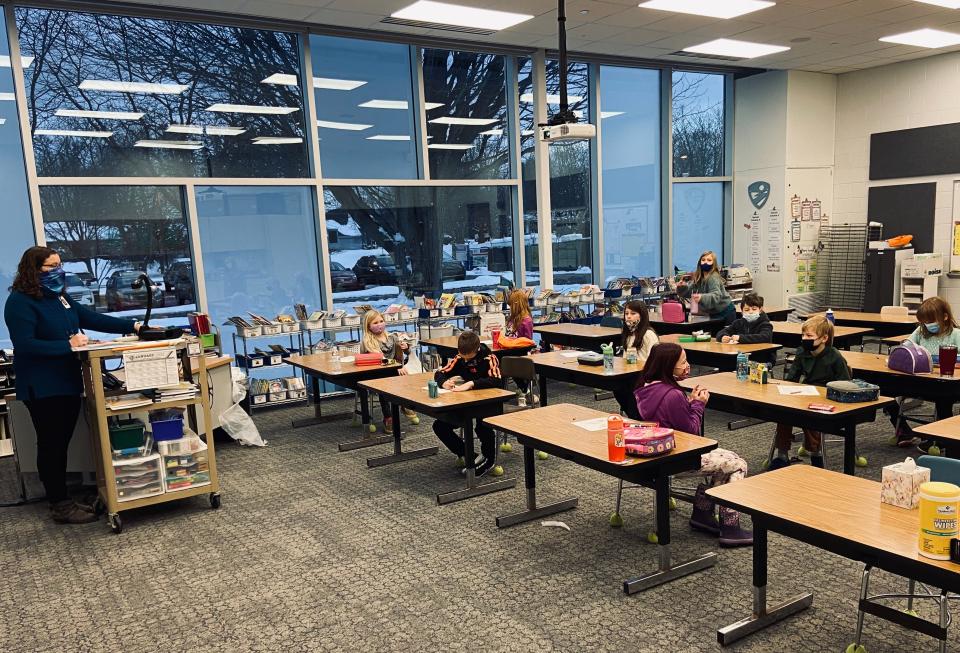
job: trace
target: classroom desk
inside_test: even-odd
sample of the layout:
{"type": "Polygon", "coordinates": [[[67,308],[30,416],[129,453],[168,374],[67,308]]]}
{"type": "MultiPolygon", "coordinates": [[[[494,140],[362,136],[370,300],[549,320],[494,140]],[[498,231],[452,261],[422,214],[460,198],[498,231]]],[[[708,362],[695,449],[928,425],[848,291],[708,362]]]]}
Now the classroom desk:
{"type": "Polygon", "coordinates": [[[911,334],[906,334],[902,335],[888,337],[881,339],[881,343],[889,348],[892,348],[901,345],[905,340],[909,338],[911,334]]]}
{"type": "Polygon", "coordinates": [[[699,469],[701,456],[717,447],[717,441],[675,431],[676,449],[667,455],[651,458],[628,457],[622,464],[608,461],[607,430],[588,431],[575,425],[575,421],[609,417],[609,413],[571,404],[550,406],[488,418],[484,421],[498,430],[514,435],[524,448],[524,469],[526,493],[526,511],[496,518],[497,527],[503,528],[530,521],[577,507],[578,498],[570,498],[545,506],[537,506],[534,450],[540,450],[619,479],[653,488],[656,494],[655,498],[659,563],[656,571],[623,581],[624,593],[633,594],[713,566],[718,558],[715,552],[709,552],[688,561],[674,564],[671,559],[671,537],[669,512],[670,490],[670,476],[686,471],[699,469]]]}
{"type": "Polygon", "coordinates": [[[954,416],[931,423],[919,426],[913,429],[915,433],[925,436],[929,436],[941,441],[947,441],[948,443],[960,442],[960,416],[954,416]]]}
{"type": "MultiPolygon", "coordinates": [[[[786,347],[794,348],[799,347],[802,339],[802,324],[786,322],[773,322],[773,341],[786,347]]],[[[834,326],[834,347],[841,349],[848,349],[852,346],[862,344],[862,340],[865,335],[872,333],[871,329],[862,327],[844,326],[834,326]]]]}
{"type": "Polygon", "coordinates": [[[614,357],[614,369],[612,374],[606,374],[602,365],[595,366],[579,364],[575,356],[583,352],[555,351],[535,354],[530,357],[534,363],[539,382],[540,402],[541,406],[546,406],[548,399],[548,380],[552,379],[601,390],[613,391],[621,387],[626,383],[632,383],[637,375],[644,367],[640,364],[628,364],[623,357],[614,357]]]}
{"type": "MultiPolygon", "coordinates": [[[[912,333],[918,325],[915,315],[888,315],[879,313],[851,311],[834,311],[834,321],[836,326],[843,326],[860,327],[870,329],[881,337],[888,337],[912,333]]],[[[824,311],[801,315],[802,320],[816,315],[825,315],[824,311]]]]}
{"type": "Polygon", "coordinates": [[[611,343],[615,346],[620,345],[621,329],[616,328],[574,323],[558,324],[535,326],[534,333],[540,335],[542,342],[548,344],[599,352],[601,344],[611,343]]]}
{"type": "Polygon", "coordinates": [[[399,376],[360,381],[360,386],[384,396],[392,405],[393,420],[394,454],[367,459],[368,467],[378,467],[407,460],[435,455],[439,450],[436,446],[410,451],[401,451],[400,407],[405,406],[424,414],[462,427],[465,447],[466,488],[437,495],[437,502],[441,505],[516,487],[516,478],[504,478],[478,485],[474,472],[475,462],[474,431],[473,420],[502,414],[503,404],[514,397],[514,393],[497,388],[456,392],[445,392],[436,398],[429,398],[426,385],[433,377],[433,373],[399,376]]]}
{"type": "MultiPolygon", "coordinates": [[[[842,351],[842,355],[853,372],[853,376],[878,385],[882,394],[893,396],[904,396],[933,402],[945,400],[960,400],[960,375],[949,377],[940,376],[939,369],[935,366],[932,373],[912,375],[889,369],[887,365],[887,354],[842,351]]],[[[944,419],[952,415],[952,409],[950,414],[938,415],[938,419],[944,419]]]]}
{"type": "MultiPolygon", "coordinates": [[[[447,359],[454,357],[458,351],[458,342],[459,336],[444,336],[424,339],[420,341],[420,346],[433,347],[442,358],[447,359]]],[[[481,340],[481,343],[487,345],[496,356],[500,357],[511,355],[524,355],[536,347],[534,346],[527,348],[513,348],[493,349],[491,340],[481,340]]]]}
{"type": "Polygon", "coordinates": [[[660,313],[656,311],[650,311],[649,315],[651,326],[658,335],[679,334],[684,334],[688,335],[701,330],[712,333],[719,331],[724,325],[723,320],[717,319],[711,319],[706,316],[692,316],[687,321],[679,323],[669,322],[664,322],[660,313]]]}
{"type": "MultiPolygon", "coordinates": [[[[716,374],[688,378],[679,383],[684,389],[691,390],[698,385],[705,387],[711,394],[707,407],[714,409],[776,423],[783,423],[842,436],[844,440],[843,470],[845,474],[853,475],[855,471],[856,449],[856,428],[859,423],[874,422],[877,410],[894,402],[892,398],[881,396],[877,401],[860,403],[840,403],[826,400],[826,388],[818,387],[820,397],[780,394],[778,386],[801,385],[778,379],[764,385],[737,380],[735,374],[730,371],[716,374]],[[813,402],[829,404],[835,407],[835,412],[828,413],[809,410],[808,405],[813,402]]],[[[768,437],[773,438],[773,429],[768,437]]]]}
{"type": "Polygon", "coordinates": [[[753,523],[753,616],[717,630],[717,640],[722,645],[729,645],[812,605],[813,595],[807,591],[776,606],[767,606],[768,545],[767,534],[771,531],[838,555],[864,563],[867,567],[861,587],[860,610],[940,639],[946,640],[946,623],[936,624],[875,602],[867,596],[870,567],[874,567],[947,591],[960,592],[960,564],[926,558],[918,554],[919,510],[906,510],[880,502],[880,483],[803,465],[795,465],[709,489],[708,493],[720,504],[750,515],[753,523]]]}
{"type": "Polygon", "coordinates": [[[679,342],[680,334],[670,334],[660,337],[660,342],[673,342],[679,344],[686,353],[688,361],[692,364],[715,368],[721,371],[735,371],[738,352],[745,352],[751,359],[763,361],[769,360],[771,355],[779,349],[782,345],[771,343],[743,344],[728,344],[720,343],[715,340],[695,342],[679,342]]]}

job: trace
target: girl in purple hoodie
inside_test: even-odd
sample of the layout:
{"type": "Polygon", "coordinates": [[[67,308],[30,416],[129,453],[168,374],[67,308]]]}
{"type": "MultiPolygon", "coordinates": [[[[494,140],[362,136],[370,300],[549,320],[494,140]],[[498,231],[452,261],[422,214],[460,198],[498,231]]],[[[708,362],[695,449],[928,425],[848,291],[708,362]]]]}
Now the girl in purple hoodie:
{"type": "MultiPolygon", "coordinates": [[[[661,426],[692,434],[701,434],[704,410],[709,398],[709,392],[698,384],[688,397],[677,382],[690,376],[690,367],[683,349],[676,343],[660,343],[653,347],[640,376],[634,394],[642,420],[658,422],[661,426]]],[[[741,528],[738,512],[721,506],[719,526],[715,514],[715,504],[706,494],[707,484],[701,482],[697,488],[690,524],[695,529],[718,535],[720,546],[734,546],[753,545],[752,533],[741,528]]],[[[709,487],[744,478],[747,473],[747,462],[732,451],[718,448],[701,457],[700,473],[709,481],[709,487]]]]}

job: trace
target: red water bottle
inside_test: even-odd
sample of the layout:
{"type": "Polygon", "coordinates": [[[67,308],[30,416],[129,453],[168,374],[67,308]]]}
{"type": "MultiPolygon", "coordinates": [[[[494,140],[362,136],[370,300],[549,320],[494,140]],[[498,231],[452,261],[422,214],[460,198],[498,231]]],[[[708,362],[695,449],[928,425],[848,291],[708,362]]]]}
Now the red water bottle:
{"type": "Polygon", "coordinates": [[[607,426],[608,444],[608,457],[611,462],[622,462],[625,458],[626,451],[624,443],[624,426],[622,418],[618,415],[613,415],[608,418],[607,426]]]}

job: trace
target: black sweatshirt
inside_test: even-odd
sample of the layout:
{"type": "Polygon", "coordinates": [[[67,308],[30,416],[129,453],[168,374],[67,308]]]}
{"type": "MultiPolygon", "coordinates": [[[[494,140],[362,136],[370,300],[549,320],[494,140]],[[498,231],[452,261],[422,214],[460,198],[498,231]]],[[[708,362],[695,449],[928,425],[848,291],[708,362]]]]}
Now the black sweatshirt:
{"type": "Polygon", "coordinates": [[[434,378],[436,382],[442,386],[444,382],[453,377],[458,376],[462,377],[465,382],[474,381],[474,389],[502,388],[504,384],[500,371],[498,359],[485,344],[481,344],[476,356],[467,362],[459,353],[443,367],[435,372],[434,378]]]}
{"type": "Polygon", "coordinates": [[[765,313],[761,312],[759,318],[752,322],[750,322],[741,317],[735,320],[729,325],[723,328],[717,335],[717,341],[722,341],[723,336],[739,336],[739,343],[743,344],[772,343],[773,327],[771,322],[765,313]]]}

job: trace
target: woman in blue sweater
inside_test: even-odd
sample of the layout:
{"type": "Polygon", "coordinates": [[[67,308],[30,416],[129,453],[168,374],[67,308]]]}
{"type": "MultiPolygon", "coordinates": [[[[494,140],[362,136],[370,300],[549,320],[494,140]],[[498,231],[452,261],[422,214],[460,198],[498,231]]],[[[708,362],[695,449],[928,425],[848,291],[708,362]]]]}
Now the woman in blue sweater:
{"type": "Polygon", "coordinates": [[[67,451],[81,407],[82,383],[80,362],[72,348],[86,345],[89,338],[80,331],[85,328],[108,333],[132,333],[140,327],[133,321],[98,314],[74,302],[65,292],[65,275],[59,255],[51,248],[36,246],[24,251],[5,306],[4,317],[14,346],[17,399],[23,401],[28,409],[37,434],[37,467],[50,504],[53,521],[60,523],[84,523],[97,520],[93,510],[75,503],[68,495],[66,484],[67,451]]]}

